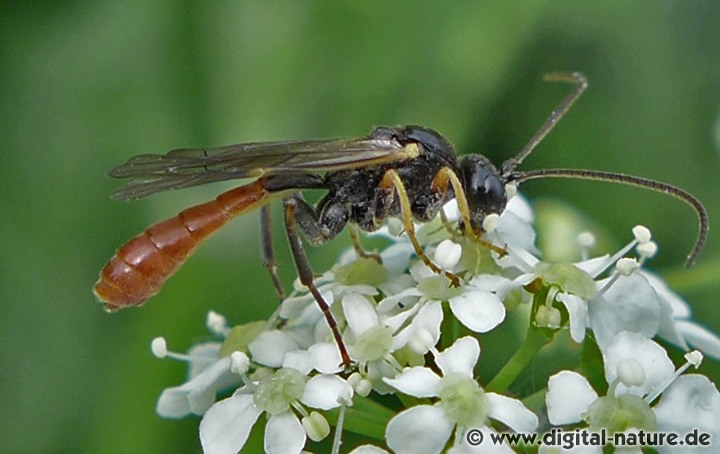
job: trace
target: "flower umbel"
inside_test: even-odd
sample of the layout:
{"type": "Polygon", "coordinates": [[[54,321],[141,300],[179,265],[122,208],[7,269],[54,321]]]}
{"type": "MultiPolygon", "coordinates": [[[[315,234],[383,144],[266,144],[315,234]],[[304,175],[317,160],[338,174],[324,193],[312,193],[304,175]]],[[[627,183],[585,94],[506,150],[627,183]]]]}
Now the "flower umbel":
{"type": "MultiPolygon", "coordinates": [[[[646,227],[635,227],[632,240],[615,253],[592,257],[589,252],[597,247],[593,234],[584,231],[576,241],[578,263],[543,262],[535,243],[532,210],[521,196],[514,196],[501,216],[488,217],[483,239],[508,252],[503,255],[472,242],[454,224],[459,218],[454,201],[446,206],[442,216],[416,227],[417,236],[428,257],[441,269],[460,277],[457,288],[419,259],[406,236],[394,234],[392,222],[375,234],[390,243],[376,255],[358,258],[353,249],[344,254],[338,263],[315,280],[316,288],[326,299],[353,364],[344,368],[336,343],[312,295],[299,282],[270,320],[233,326],[225,316],[210,311],[206,324],[211,337],[182,354],[169,351],[163,338],[154,339],[151,348],[156,357],[182,360],[190,365],[187,382],[164,390],[157,403],[157,413],[170,419],[199,414],[201,447],[207,453],[234,453],[246,448],[252,431],[261,431],[264,451],[272,453],[329,452],[462,453],[490,447],[470,445],[467,436],[472,429],[489,437],[503,431],[548,431],[539,421],[570,430],[580,426],[614,432],[659,430],[683,432],[700,427],[720,443],[718,425],[707,421],[720,421],[720,395],[712,381],[701,375],[684,373],[688,367],[699,367],[701,352],[688,352],[686,364],[675,368],[667,351],[687,351],[691,346],[714,358],[720,358],[720,337],[693,321],[688,304],[645,266],[658,249],[646,227]],[[368,444],[357,446],[343,445],[345,431],[364,437],[368,444]],[[536,362],[540,350],[552,343],[551,360],[536,362]],[[480,361],[481,342],[487,363],[480,361]]],[[[506,443],[491,448],[507,453],[517,448],[506,443]]]]}
{"type": "Polygon", "coordinates": [[[462,445],[465,439],[462,435],[467,428],[478,428],[485,431],[491,431],[488,418],[496,419],[516,431],[527,432],[534,430],[538,423],[538,418],[519,401],[494,393],[485,393],[474,377],[474,368],[479,358],[480,348],[477,339],[464,336],[443,352],[433,351],[434,361],[442,373],[441,377],[431,369],[424,367],[407,368],[394,379],[384,380],[400,392],[416,397],[437,398],[435,405],[418,405],[400,413],[388,422],[386,437],[388,446],[396,453],[433,453],[442,451],[454,429],[457,433],[454,445],[462,445]]]}

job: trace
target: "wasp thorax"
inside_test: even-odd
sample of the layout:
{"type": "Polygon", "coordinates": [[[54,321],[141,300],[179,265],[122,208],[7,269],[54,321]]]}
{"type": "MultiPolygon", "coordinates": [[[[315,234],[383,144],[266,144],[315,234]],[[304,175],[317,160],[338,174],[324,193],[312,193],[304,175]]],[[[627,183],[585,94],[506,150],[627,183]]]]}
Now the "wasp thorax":
{"type": "Polygon", "coordinates": [[[504,210],[507,203],[507,196],[503,180],[494,165],[486,158],[480,155],[466,155],[460,161],[460,171],[474,229],[475,228],[482,228],[483,221],[488,214],[501,214],[504,210]]]}

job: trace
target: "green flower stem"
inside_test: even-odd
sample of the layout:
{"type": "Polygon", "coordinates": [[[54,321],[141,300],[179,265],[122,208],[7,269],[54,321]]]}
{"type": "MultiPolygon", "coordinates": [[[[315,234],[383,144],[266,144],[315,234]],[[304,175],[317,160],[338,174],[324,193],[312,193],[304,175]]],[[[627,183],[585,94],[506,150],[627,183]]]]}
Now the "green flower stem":
{"type": "Polygon", "coordinates": [[[539,328],[531,324],[528,329],[527,336],[518,349],[503,367],[489,383],[485,387],[485,391],[496,392],[503,392],[512,384],[528,365],[536,356],[540,349],[551,341],[555,332],[544,328],[539,328]]]}
{"type": "MultiPolygon", "coordinates": [[[[345,430],[377,440],[385,440],[385,429],[390,419],[395,415],[394,411],[368,398],[364,398],[356,395],[353,399],[353,406],[346,408],[344,424],[343,430],[345,430]]],[[[339,415],[339,410],[335,409],[324,414],[333,426],[336,426],[339,415]]]]}
{"type": "Polygon", "coordinates": [[[451,311],[448,304],[443,304],[443,318],[441,328],[440,349],[443,350],[452,345],[456,340],[462,336],[462,329],[460,324],[457,319],[451,311]]]}

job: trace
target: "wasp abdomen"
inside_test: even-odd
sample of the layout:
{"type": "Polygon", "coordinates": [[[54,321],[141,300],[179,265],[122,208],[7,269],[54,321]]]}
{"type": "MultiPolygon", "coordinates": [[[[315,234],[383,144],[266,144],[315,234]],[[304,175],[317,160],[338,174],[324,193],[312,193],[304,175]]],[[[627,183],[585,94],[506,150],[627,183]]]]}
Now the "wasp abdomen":
{"type": "Polygon", "coordinates": [[[201,242],[224,225],[232,218],[267,202],[269,193],[264,186],[265,180],[261,179],[253,183],[230,190],[218,196],[215,200],[186,209],[175,217],[156,223],[121,247],[102,270],[93,290],[108,312],[115,312],[126,307],[142,305],[145,301],[157,293],[168,278],[178,269],[201,242]]]}

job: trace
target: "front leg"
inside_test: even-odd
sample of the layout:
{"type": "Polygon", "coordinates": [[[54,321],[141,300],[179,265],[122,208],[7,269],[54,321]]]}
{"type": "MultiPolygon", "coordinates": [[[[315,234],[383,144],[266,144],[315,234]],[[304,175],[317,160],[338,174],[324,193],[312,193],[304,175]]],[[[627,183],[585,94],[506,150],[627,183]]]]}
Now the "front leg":
{"type": "MultiPolygon", "coordinates": [[[[418,257],[434,272],[438,274],[444,274],[451,282],[452,286],[456,287],[460,287],[460,281],[458,276],[448,271],[444,271],[433,262],[425,253],[416,236],[414,226],[410,201],[404,184],[398,173],[394,168],[386,171],[380,183],[379,187],[380,191],[384,191],[387,197],[392,197],[396,192],[398,197],[400,205],[403,224],[404,229],[418,257]]],[[[390,206],[389,202],[386,206],[390,206]]]]}
{"type": "MultiPolygon", "coordinates": [[[[481,232],[477,232],[473,229],[471,221],[471,215],[466,195],[461,182],[456,173],[448,167],[442,167],[435,176],[430,187],[433,191],[442,193],[447,192],[448,188],[452,187],[457,201],[462,223],[465,229],[465,235],[474,242],[497,253],[502,257],[507,254],[506,249],[497,246],[484,240],[480,236],[481,232]]],[[[448,223],[441,208],[441,215],[447,228],[448,223]]]]}
{"type": "Polygon", "coordinates": [[[336,237],[343,229],[347,223],[349,215],[347,207],[343,204],[332,201],[323,204],[318,216],[315,211],[307,202],[298,195],[294,195],[285,200],[285,205],[290,204],[294,205],[294,217],[297,225],[309,242],[315,246],[322,244],[336,237]]]}

